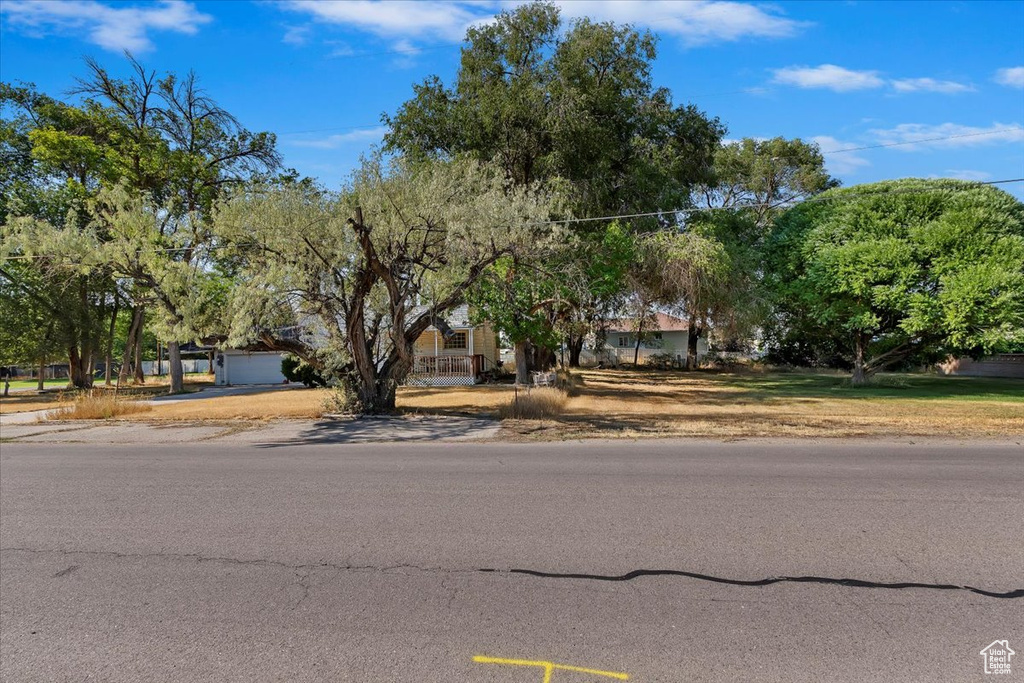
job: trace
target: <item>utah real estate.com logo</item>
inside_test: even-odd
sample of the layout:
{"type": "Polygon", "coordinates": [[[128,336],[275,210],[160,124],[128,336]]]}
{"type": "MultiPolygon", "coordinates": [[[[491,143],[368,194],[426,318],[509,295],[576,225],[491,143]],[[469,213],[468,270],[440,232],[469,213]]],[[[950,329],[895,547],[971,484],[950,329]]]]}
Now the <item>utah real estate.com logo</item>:
{"type": "Polygon", "coordinates": [[[1009,647],[1008,640],[996,640],[979,652],[984,659],[984,674],[1011,674],[1011,659],[1015,652],[1009,647]]]}

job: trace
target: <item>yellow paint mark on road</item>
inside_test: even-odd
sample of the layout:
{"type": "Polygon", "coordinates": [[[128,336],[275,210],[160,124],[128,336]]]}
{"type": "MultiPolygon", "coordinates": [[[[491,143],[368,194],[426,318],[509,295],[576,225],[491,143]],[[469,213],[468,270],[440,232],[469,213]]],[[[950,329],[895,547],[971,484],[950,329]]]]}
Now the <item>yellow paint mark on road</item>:
{"type": "Polygon", "coordinates": [[[555,670],[563,670],[595,675],[620,680],[628,680],[629,676],[625,673],[605,671],[589,668],[551,663],[553,662],[501,658],[483,656],[474,656],[473,661],[478,663],[535,667],[544,669],[544,677],[541,683],[551,683],[552,675],[555,670]]]}

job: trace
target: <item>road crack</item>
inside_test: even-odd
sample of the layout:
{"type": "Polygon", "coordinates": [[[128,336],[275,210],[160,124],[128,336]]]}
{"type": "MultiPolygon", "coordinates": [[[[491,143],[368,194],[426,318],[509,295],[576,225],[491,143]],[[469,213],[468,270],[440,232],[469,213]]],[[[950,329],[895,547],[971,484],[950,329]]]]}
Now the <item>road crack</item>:
{"type": "Polygon", "coordinates": [[[500,573],[519,574],[540,578],[619,582],[630,581],[643,577],[672,576],[682,577],[715,583],[746,587],[761,587],[781,583],[820,584],[873,589],[926,589],[948,591],[966,591],[993,598],[1024,598],[1024,589],[1017,589],[1005,592],[991,591],[965,585],[911,582],[879,582],[859,579],[810,576],[782,576],[751,580],[734,579],[680,570],[652,569],[640,569],[619,575],[549,572],[536,570],[511,568],[507,570],[493,569],[482,569],[478,571],[500,573]]]}
{"type": "Polygon", "coordinates": [[[761,587],[784,583],[831,585],[856,588],[893,590],[912,589],[971,592],[986,597],[1002,599],[1024,599],[1024,588],[1002,592],[983,589],[966,585],[914,582],[882,582],[859,579],[812,576],[776,576],[753,580],[735,579],[681,570],[661,569],[637,569],[624,574],[598,574],[553,572],[520,568],[499,569],[495,568],[465,568],[459,569],[423,566],[407,563],[388,565],[354,565],[325,562],[294,564],[268,559],[245,559],[201,555],[196,553],[124,553],[109,551],[62,550],[9,547],[0,548],[0,552],[20,552],[36,554],[54,554],[64,556],[93,556],[120,559],[174,559],[248,566],[277,567],[294,571],[304,592],[299,603],[308,596],[309,587],[306,583],[310,572],[321,569],[338,571],[392,573],[398,570],[410,570],[427,573],[460,574],[519,575],[545,579],[614,582],[627,582],[646,577],[679,577],[720,584],[743,587],[761,587]]]}

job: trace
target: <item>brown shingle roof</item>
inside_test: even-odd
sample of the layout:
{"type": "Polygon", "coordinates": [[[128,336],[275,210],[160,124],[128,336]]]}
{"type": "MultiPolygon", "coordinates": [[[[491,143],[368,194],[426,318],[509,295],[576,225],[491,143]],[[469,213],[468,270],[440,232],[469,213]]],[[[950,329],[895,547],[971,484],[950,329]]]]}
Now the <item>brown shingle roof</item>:
{"type": "MultiPolygon", "coordinates": [[[[652,328],[645,324],[645,331],[657,332],[688,331],[688,325],[686,321],[681,318],[661,312],[655,313],[656,323],[652,328]]],[[[629,332],[634,331],[635,325],[635,321],[628,319],[608,320],[606,328],[608,332],[629,332]]]]}

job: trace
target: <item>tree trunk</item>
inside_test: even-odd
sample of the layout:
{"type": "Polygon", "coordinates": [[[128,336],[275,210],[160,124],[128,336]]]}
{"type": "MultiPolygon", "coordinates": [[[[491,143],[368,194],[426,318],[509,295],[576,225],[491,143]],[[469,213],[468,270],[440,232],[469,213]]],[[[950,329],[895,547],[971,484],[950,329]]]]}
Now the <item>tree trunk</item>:
{"type": "Polygon", "coordinates": [[[37,390],[40,392],[44,391],[45,385],[45,358],[41,356],[39,360],[38,376],[37,381],[37,390]]]}
{"type": "Polygon", "coordinates": [[[696,370],[698,366],[698,342],[703,331],[701,327],[697,325],[696,316],[691,315],[688,322],[687,339],[687,349],[686,370],[696,370]]]}
{"type": "Polygon", "coordinates": [[[854,386],[861,386],[867,383],[868,374],[865,365],[865,340],[863,334],[857,333],[855,339],[855,352],[853,373],[851,377],[851,384],[854,386]]]}
{"type": "Polygon", "coordinates": [[[108,331],[106,348],[105,363],[105,385],[109,387],[112,382],[113,343],[116,330],[116,323],[119,312],[120,302],[120,298],[115,293],[115,302],[108,331]]]}
{"type": "Polygon", "coordinates": [[[634,355],[634,359],[633,363],[634,367],[638,366],[639,352],[642,338],[643,320],[642,316],[637,329],[637,335],[634,355]]]}
{"type": "Polygon", "coordinates": [[[119,386],[128,380],[129,374],[134,366],[133,361],[135,346],[135,340],[139,333],[141,326],[142,309],[138,306],[133,306],[132,311],[132,317],[125,343],[125,351],[117,382],[119,386]]]}
{"type": "Polygon", "coordinates": [[[184,392],[183,379],[183,370],[182,366],[179,342],[175,341],[170,341],[167,345],[169,356],[169,362],[170,388],[169,393],[175,394],[184,392]]]}
{"type": "Polygon", "coordinates": [[[580,361],[584,343],[584,335],[581,334],[577,336],[569,335],[568,341],[569,355],[569,367],[576,368],[580,368],[580,361]]]}
{"type": "Polygon", "coordinates": [[[551,369],[556,363],[556,354],[551,348],[535,345],[533,345],[534,353],[534,360],[532,365],[532,369],[540,371],[546,371],[551,369]]]}
{"type": "Polygon", "coordinates": [[[215,375],[215,368],[214,364],[215,358],[215,352],[212,350],[208,352],[208,375],[215,375]]]}
{"type": "Polygon", "coordinates": [[[139,315],[139,324],[134,342],[134,379],[137,384],[145,384],[145,379],[142,363],[142,348],[144,321],[144,311],[140,306],[139,315]]]}
{"type": "Polygon", "coordinates": [[[515,383],[518,385],[529,385],[529,369],[527,357],[527,343],[525,340],[516,342],[514,348],[514,352],[516,375],[515,383]]]}
{"type": "Polygon", "coordinates": [[[92,354],[87,343],[83,343],[83,348],[81,352],[77,346],[71,346],[69,349],[69,372],[72,385],[77,388],[82,389],[91,389],[93,385],[93,378],[91,373],[92,361],[92,354]]]}

